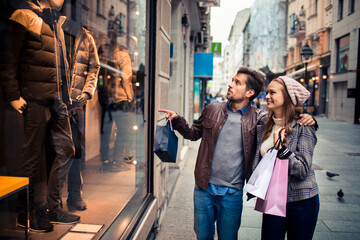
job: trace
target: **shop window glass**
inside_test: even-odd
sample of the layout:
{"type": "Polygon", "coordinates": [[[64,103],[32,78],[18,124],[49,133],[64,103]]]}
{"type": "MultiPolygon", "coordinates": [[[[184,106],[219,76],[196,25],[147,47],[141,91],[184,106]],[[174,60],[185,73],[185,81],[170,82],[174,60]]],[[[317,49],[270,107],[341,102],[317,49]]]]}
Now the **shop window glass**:
{"type": "Polygon", "coordinates": [[[349,51],[350,35],[347,35],[343,37],[336,40],[337,52],[337,69],[336,67],[337,72],[344,72],[348,71],[349,67],[349,51]]]}
{"type": "MultiPolygon", "coordinates": [[[[98,0],[94,1],[82,0],[78,5],[75,0],[65,1],[61,14],[53,9],[42,9],[37,0],[7,0],[0,2],[0,69],[1,73],[0,104],[0,175],[30,177],[30,187],[32,191],[30,197],[30,227],[47,233],[31,232],[31,239],[57,239],[69,233],[80,217],[80,223],[103,226],[95,235],[97,239],[108,229],[115,219],[127,219],[120,225],[124,229],[135,216],[149,193],[147,147],[147,123],[146,119],[147,91],[146,63],[147,57],[146,21],[147,11],[146,0],[122,1],[98,0]],[[52,25],[62,23],[61,30],[54,32],[52,25]],[[53,224],[53,222],[67,223],[67,225],[53,224]],[[22,9],[26,4],[27,10],[22,9]]],[[[23,237],[23,232],[16,226],[25,224],[25,202],[22,193],[0,201],[0,239],[23,237]]]]}

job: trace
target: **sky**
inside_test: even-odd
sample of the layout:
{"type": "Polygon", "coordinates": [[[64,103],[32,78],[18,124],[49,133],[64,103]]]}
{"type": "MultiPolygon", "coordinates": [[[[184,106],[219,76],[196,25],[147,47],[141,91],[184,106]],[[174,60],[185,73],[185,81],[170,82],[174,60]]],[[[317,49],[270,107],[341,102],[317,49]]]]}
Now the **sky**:
{"type": "Polygon", "coordinates": [[[222,50],[227,44],[227,39],[229,35],[231,27],[235,19],[236,13],[245,8],[250,8],[254,1],[255,0],[220,0],[220,7],[211,7],[211,18],[210,20],[211,34],[213,37],[213,42],[222,42],[222,50]]]}

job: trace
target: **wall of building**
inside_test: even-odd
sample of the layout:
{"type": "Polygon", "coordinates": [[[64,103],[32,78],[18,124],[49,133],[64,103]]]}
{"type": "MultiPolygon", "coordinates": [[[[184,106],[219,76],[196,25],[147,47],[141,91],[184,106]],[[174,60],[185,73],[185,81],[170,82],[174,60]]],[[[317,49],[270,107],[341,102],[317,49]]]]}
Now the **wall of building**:
{"type": "Polygon", "coordinates": [[[333,6],[333,14],[332,43],[331,49],[332,53],[331,60],[331,73],[329,85],[329,117],[334,119],[346,121],[354,124],[355,112],[355,97],[348,97],[348,91],[356,88],[356,73],[358,57],[359,52],[358,48],[359,44],[360,8],[359,1],[355,1],[355,11],[351,14],[348,13],[349,6],[348,5],[350,1],[344,1],[343,15],[343,19],[338,20],[338,1],[334,1],[333,6]],[[349,64],[349,68],[347,72],[337,73],[336,67],[337,61],[337,47],[336,40],[348,34],[350,35],[349,54],[348,58],[349,64]]]}
{"type": "MultiPolygon", "coordinates": [[[[171,1],[167,0],[157,0],[157,21],[156,44],[156,68],[155,72],[156,76],[155,88],[155,123],[162,126],[165,122],[165,114],[161,113],[157,113],[157,109],[168,109],[176,112],[181,115],[192,125],[193,120],[194,56],[195,50],[200,51],[204,51],[208,49],[204,44],[197,44],[197,38],[196,33],[208,25],[209,21],[205,8],[200,9],[198,3],[193,1],[175,0],[171,1]],[[170,47],[172,44],[172,56],[170,56],[170,47]],[[187,23],[183,21],[185,15],[187,19],[187,23]]],[[[187,141],[179,133],[175,132],[178,137],[178,154],[176,163],[164,163],[156,156],[154,156],[154,195],[157,199],[158,219],[158,225],[161,225],[162,219],[166,211],[176,179],[183,169],[185,159],[187,158],[187,141]]]]}

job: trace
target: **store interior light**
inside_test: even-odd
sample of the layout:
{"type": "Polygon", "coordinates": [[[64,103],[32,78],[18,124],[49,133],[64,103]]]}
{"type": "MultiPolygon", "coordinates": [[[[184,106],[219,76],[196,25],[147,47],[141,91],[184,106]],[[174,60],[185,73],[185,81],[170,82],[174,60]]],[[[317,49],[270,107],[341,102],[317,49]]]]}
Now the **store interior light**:
{"type": "Polygon", "coordinates": [[[322,77],[323,79],[327,79],[327,75],[323,75],[322,77]]]}
{"type": "Polygon", "coordinates": [[[303,77],[302,79],[301,77],[300,82],[302,82],[303,84],[304,80],[303,77]]]}
{"type": "Polygon", "coordinates": [[[137,82],[134,84],[138,87],[141,85],[139,84],[141,83],[137,82]]]}

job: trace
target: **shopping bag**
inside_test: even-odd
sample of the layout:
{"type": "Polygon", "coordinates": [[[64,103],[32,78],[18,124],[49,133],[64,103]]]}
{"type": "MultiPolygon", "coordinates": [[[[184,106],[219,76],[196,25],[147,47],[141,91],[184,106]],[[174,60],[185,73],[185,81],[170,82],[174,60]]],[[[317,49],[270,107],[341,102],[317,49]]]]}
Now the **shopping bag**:
{"type": "Polygon", "coordinates": [[[257,199],[255,207],[255,210],[268,214],[277,216],[286,217],[287,189],[288,191],[288,168],[289,160],[281,160],[277,158],[275,164],[274,169],[269,185],[265,200],[258,198],[257,199]]]}
{"type": "Polygon", "coordinates": [[[154,140],[154,151],[157,156],[164,162],[176,162],[177,151],[178,147],[178,139],[173,130],[171,121],[172,120],[168,119],[165,124],[165,126],[156,126],[156,130],[154,140]],[[170,124],[167,124],[169,120],[170,124]]]}
{"type": "Polygon", "coordinates": [[[250,177],[244,188],[244,190],[253,195],[259,198],[264,199],[265,199],[266,194],[272,174],[278,150],[273,148],[270,148],[265,154],[262,159],[259,163],[250,177]]]}

